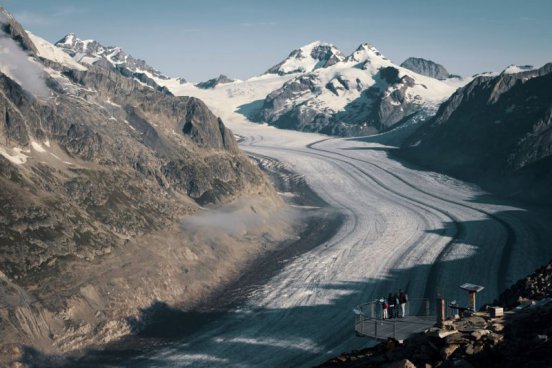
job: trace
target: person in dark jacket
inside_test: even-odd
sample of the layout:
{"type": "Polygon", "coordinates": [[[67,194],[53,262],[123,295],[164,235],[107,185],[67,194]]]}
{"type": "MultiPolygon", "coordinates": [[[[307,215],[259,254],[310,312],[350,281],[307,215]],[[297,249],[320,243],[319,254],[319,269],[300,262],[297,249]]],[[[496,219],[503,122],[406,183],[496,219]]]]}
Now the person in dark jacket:
{"type": "Polygon", "coordinates": [[[395,308],[395,311],[394,309],[395,314],[394,316],[395,318],[399,318],[400,316],[400,304],[399,297],[397,293],[396,292],[393,296],[395,308]]]}
{"type": "Polygon", "coordinates": [[[389,316],[389,318],[394,318],[395,314],[396,305],[395,304],[395,299],[391,292],[390,294],[389,292],[387,300],[389,307],[389,312],[388,310],[389,316]]]}
{"type": "Polygon", "coordinates": [[[401,318],[404,318],[406,315],[406,304],[408,300],[406,293],[401,290],[399,290],[399,302],[400,308],[401,318]]]}

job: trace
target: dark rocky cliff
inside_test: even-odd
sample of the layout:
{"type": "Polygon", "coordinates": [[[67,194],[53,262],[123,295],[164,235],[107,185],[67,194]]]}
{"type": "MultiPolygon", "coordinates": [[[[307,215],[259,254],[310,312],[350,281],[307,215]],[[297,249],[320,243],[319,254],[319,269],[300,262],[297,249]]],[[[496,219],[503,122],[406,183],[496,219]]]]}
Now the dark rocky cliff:
{"type": "Polygon", "coordinates": [[[478,77],[452,95],[450,99],[440,107],[435,117],[424,124],[404,143],[400,155],[430,169],[442,171],[462,178],[480,183],[489,188],[507,195],[517,195],[534,200],[552,200],[552,192],[549,187],[552,182],[552,130],[552,64],[548,64],[539,69],[512,74],[505,73],[494,77],[478,77]]]}

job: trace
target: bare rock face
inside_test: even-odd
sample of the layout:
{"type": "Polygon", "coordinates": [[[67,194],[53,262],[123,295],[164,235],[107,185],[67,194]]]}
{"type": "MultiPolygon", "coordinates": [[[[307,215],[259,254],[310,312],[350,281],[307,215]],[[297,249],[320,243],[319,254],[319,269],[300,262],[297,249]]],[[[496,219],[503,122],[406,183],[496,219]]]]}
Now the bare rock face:
{"type": "Polygon", "coordinates": [[[442,80],[451,77],[450,73],[442,65],[426,59],[422,58],[410,57],[403,62],[400,66],[413,71],[419,74],[431,77],[437,79],[442,80]]]}
{"type": "Polygon", "coordinates": [[[550,127],[552,123],[552,64],[547,64],[541,68],[517,73],[503,73],[497,76],[480,76],[452,95],[448,101],[442,104],[435,117],[419,128],[403,146],[402,155],[427,167],[480,183],[492,190],[497,190],[506,195],[518,195],[531,200],[552,200],[550,185],[552,178],[550,167],[552,150],[550,127]],[[500,186],[492,185],[498,182],[500,186]]]}
{"type": "MultiPolygon", "coordinates": [[[[197,302],[220,284],[233,278],[237,269],[271,243],[258,241],[259,234],[275,232],[278,227],[251,230],[246,240],[221,232],[196,232],[193,228],[184,231],[181,225],[186,217],[206,209],[199,207],[223,205],[239,198],[247,203],[244,210],[256,216],[269,213],[280,206],[277,196],[262,173],[239,149],[231,131],[198,99],[173,95],[150,87],[121,72],[109,62],[100,62],[77,69],[35,56],[36,49],[19,24],[2,10],[3,33],[19,43],[23,56],[19,62],[31,64],[42,71],[35,81],[44,84],[48,94],[36,94],[0,70],[0,334],[2,343],[24,343],[43,351],[57,353],[109,341],[131,332],[130,317],[140,318],[140,309],[146,309],[157,299],[173,304],[197,302]]],[[[280,240],[285,231],[271,237],[280,240]]]]}

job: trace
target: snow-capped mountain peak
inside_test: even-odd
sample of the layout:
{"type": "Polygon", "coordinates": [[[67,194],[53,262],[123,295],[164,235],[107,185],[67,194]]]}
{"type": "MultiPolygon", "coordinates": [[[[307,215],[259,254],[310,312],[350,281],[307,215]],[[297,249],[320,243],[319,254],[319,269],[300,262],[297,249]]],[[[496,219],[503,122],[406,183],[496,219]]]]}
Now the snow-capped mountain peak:
{"type": "Polygon", "coordinates": [[[269,69],[266,73],[283,75],[295,73],[307,73],[317,69],[331,66],[346,59],[341,52],[334,45],[319,41],[315,41],[292,51],[286,59],[269,69]]]}
{"type": "Polygon", "coordinates": [[[534,66],[530,65],[518,65],[512,64],[507,67],[507,68],[503,70],[501,74],[514,74],[527,71],[534,70],[535,68],[534,66]]]}
{"type": "Polygon", "coordinates": [[[55,44],[59,46],[63,44],[64,45],[71,46],[75,44],[77,42],[78,38],[74,33],[69,33],[60,40],[55,44]]]}
{"type": "Polygon", "coordinates": [[[161,85],[160,80],[168,80],[169,78],[156,69],[150,66],[143,60],[134,57],[128,54],[119,47],[113,46],[105,46],[92,39],[81,39],[73,33],[70,33],[54,44],[71,56],[74,60],[84,64],[88,64],[92,65],[101,60],[105,60],[124,75],[129,76],[133,76],[141,82],[151,86],[155,83],[157,86],[161,85]]]}
{"type": "MultiPolygon", "coordinates": [[[[273,91],[267,96],[259,113],[260,120],[271,125],[308,131],[316,131],[334,135],[363,135],[376,133],[393,127],[406,119],[415,115],[422,117],[434,112],[436,106],[453,93],[456,87],[435,79],[414,72],[394,64],[372,45],[364,42],[350,55],[329,66],[315,68],[311,71],[296,75],[284,83],[281,88],[273,91]]],[[[288,66],[300,56],[306,59],[305,53],[321,46],[315,42],[296,50],[275,70],[281,75],[282,67],[288,66]]]]}
{"type": "Polygon", "coordinates": [[[347,62],[354,62],[358,63],[363,62],[368,62],[372,63],[375,62],[379,64],[391,64],[391,62],[377,49],[372,45],[368,43],[363,43],[350,55],[344,60],[347,62]]]}

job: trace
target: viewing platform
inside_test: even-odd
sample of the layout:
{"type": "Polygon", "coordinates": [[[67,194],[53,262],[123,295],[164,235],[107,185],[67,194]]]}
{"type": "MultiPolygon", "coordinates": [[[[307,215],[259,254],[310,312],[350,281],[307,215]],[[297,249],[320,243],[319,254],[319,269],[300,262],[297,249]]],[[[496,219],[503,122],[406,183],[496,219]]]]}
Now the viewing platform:
{"type": "Polygon", "coordinates": [[[382,303],[378,300],[359,305],[354,309],[355,317],[355,331],[357,335],[377,339],[384,340],[391,338],[401,341],[415,333],[423,331],[434,326],[437,322],[436,309],[436,301],[430,301],[430,299],[421,298],[419,299],[410,299],[406,304],[406,312],[404,317],[400,318],[391,318],[383,319],[383,308],[382,303]]]}

